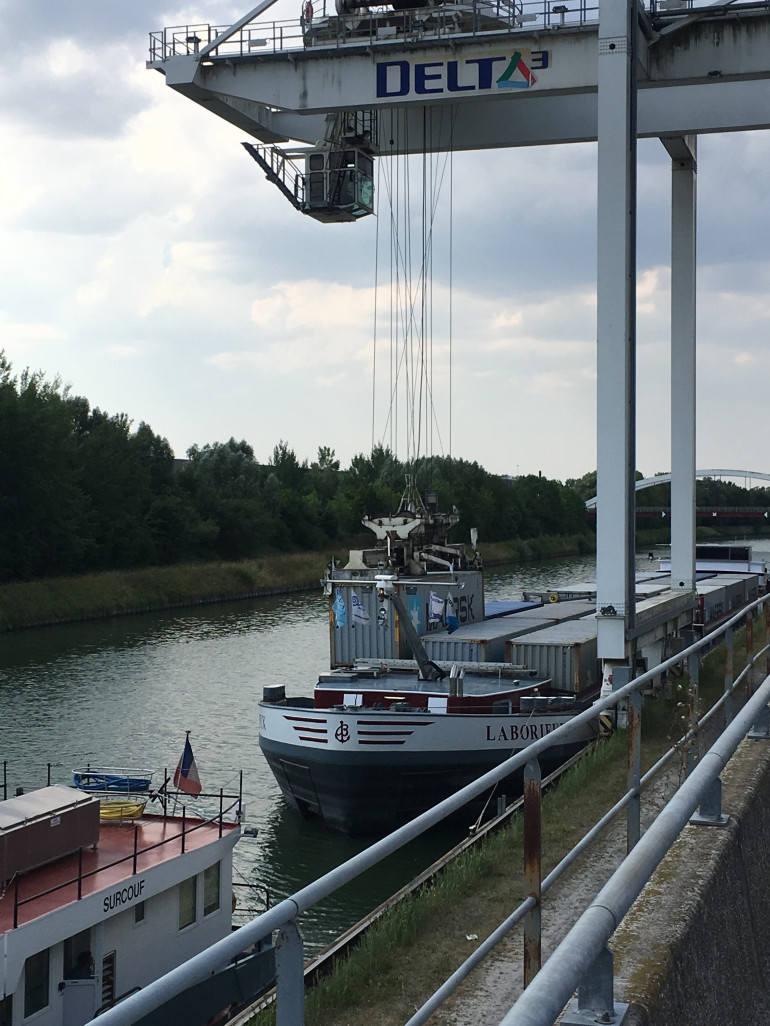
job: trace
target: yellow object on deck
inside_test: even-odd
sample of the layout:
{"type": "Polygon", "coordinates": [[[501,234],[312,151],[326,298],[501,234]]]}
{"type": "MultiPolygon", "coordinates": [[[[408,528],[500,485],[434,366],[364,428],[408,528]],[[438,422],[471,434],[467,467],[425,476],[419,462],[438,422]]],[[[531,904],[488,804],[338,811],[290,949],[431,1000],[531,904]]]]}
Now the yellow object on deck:
{"type": "Polygon", "coordinates": [[[100,807],[100,821],[105,822],[123,822],[130,821],[142,815],[146,804],[145,800],[111,800],[107,801],[102,801],[100,807]]]}

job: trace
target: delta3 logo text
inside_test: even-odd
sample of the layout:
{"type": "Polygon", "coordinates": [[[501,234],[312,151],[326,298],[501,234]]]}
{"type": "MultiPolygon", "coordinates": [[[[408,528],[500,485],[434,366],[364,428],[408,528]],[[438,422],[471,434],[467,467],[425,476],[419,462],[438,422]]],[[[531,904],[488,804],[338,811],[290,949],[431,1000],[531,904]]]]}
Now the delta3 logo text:
{"type": "Polygon", "coordinates": [[[383,99],[477,92],[487,92],[531,88],[537,81],[534,71],[545,70],[549,65],[549,52],[544,50],[520,51],[470,57],[463,60],[418,61],[400,60],[378,62],[376,66],[376,96],[383,99]]]}

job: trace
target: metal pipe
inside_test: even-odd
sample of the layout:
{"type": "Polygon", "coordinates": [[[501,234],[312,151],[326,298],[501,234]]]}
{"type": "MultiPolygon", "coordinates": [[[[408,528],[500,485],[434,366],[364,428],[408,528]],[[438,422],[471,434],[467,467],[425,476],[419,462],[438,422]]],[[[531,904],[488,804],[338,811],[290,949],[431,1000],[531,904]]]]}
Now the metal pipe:
{"type": "Polygon", "coordinates": [[[542,798],[540,765],[536,759],[527,763],[524,774],[524,892],[534,899],[534,905],[524,922],[524,987],[526,988],[542,967],[541,937],[542,848],[542,798]]]}
{"type": "Polygon", "coordinates": [[[638,690],[630,697],[628,705],[627,771],[627,790],[630,796],[627,817],[627,852],[631,851],[639,841],[641,834],[641,747],[642,695],[638,690]]]}
{"type": "Polygon", "coordinates": [[[688,689],[689,707],[689,719],[690,729],[694,740],[687,750],[687,762],[688,774],[692,771],[700,756],[700,749],[701,739],[698,731],[700,719],[700,697],[699,684],[700,662],[699,652],[695,651],[688,658],[689,685],[688,689]]]}
{"type": "MultiPolygon", "coordinates": [[[[726,654],[724,684],[724,724],[725,726],[731,722],[732,718],[732,694],[734,671],[734,633],[731,627],[725,633],[726,654]]],[[[770,612],[770,603],[765,609],[770,612]]],[[[770,673],[770,666],[767,671],[770,673]]]]}
{"type": "Polygon", "coordinates": [[[748,682],[748,695],[753,694],[754,688],[754,681],[753,664],[754,660],[753,653],[753,646],[754,622],[752,613],[748,613],[746,620],[746,655],[747,665],[752,667],[748,682]]]}
{"type": "Polygon", "coordinates": [[[275,3],[277,0],[261,0],[263,1],[242,17],[208,44],[196,55],[196,59],[200,61],[211,52],[229,39],[248,23],[261,14],[275,3]]]}

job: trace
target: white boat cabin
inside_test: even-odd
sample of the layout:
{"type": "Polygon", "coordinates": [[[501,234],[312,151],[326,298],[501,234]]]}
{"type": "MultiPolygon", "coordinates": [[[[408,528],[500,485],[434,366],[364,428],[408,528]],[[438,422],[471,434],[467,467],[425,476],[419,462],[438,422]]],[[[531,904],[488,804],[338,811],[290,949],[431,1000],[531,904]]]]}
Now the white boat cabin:
{"type": "Polygon", "coordinates": [[[80,1026],[128,994],[144,986],[230,933],[232,906],[232,853],[241,831],[236,824],[180,816],[139,814],[138,818],[101,820],[99,797],[56,784],[0,803],[0,1026],[80,1026]]]}

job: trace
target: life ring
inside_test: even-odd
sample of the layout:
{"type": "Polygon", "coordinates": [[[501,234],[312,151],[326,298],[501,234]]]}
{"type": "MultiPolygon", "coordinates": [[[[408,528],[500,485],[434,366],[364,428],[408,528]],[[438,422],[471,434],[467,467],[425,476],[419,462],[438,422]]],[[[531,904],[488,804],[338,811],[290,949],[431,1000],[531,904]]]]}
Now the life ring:
{"type": "Polygon", "coordinates": [[[556,603],[559,601],[559,597],[557,593],[550,593],[548,599],[549,603],[556,603]]]}

